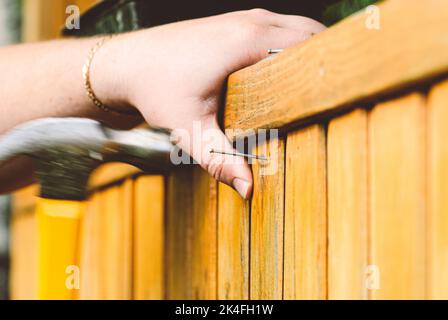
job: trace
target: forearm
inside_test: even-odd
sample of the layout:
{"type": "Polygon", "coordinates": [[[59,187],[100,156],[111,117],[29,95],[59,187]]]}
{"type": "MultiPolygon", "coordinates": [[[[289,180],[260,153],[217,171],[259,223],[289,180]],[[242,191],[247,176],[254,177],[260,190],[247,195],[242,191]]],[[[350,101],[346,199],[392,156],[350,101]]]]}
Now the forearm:
{"type": "MultiPolygon", "coordinates": [[[[89,51],[99,39],[93,37],[92,39],[52,41],[48,42],[13,46],[0,48],[0,94],[1,99],[0,108],[0,134],[25,121],[45,117],[88,117],[109,123],[113,125],[129,126],[136,120],[129,117],[118,117],[98,109],[86,95],[82,74],[82,69],[89,51]]],[[[115,70],[109,70],[114,65],[106,61],[102,64],[101,59],[117,60],[113,55],[113,51],[109,50],[106,44],[103,52],[98,52],[98,57],[94,58],[91,69],[91,79],[94,90],[101,94],[100,98],[104,99],[105,103],[112,103],[118,108],[130,108],[126,104],[123,91],[118,80],[119,76],[115,70]]]]}

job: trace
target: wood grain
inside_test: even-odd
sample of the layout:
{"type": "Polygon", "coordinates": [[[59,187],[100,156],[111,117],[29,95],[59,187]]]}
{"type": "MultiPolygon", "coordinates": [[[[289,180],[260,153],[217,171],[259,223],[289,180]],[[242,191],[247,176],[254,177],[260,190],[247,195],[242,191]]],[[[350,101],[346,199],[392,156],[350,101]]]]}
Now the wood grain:
{"type": "Polygon", "coordinates": [[[327,160],[328,176],[328,299],[367,299],[367,290],[365,284],[365,273],[367,265],[367,115],[364,110],[358,109],[346,115],[332,120],[329,125],[328,132],[327,160]]]}
{"type": "Polygon", "coordinates": [[[250,203],[246,201],[234,190],[230,186],[220,183],[218,189],[218,299],[228,299],[247,300],[249,297],[249,213],[250,203]]]}
{"type": "Polygon", "coordinates": [[[132,181],[128,180],[122,185],[112,187],[103,191],[101,195],[102,206],[101,211],[102,216],[103,232],[101,240],[102,271],[101,280],[101,298],[106,300],[113,299],[129,299],[133,296],[131,295],[132,283],[131,279],[132,271],[132,181]]]}
{"type": "Polygon", "coordinates": [[[242,129],[239,135],[244,135],[244,132],[259,128],[278,128],[294,122],[300,122],[323,112],[333,111],[345,105],[381,95],[391,91],[448,71],[448,43],[446,36],[448,28],[448,2],[437,0],[396,0],[379,3],[380,15],[380,30],[366,29],[367,14],[363,13],[351,16],[340,23],[315,36],[310,40],[286,50],[277,56],[235,73],[229,78],[225,113],[225,128],[242,129]]]}
{"type": "Polygon", "coordinates": [[[165,244],[166,256],[166,298],[171,300],[188,299],[192,299],[192,292],[191,247],[192,235],[191,228],[192,224],[193,196],[192,182],[193,174],[189,165],[184,167],[178,167],[172,170],[168,179],[167,204],[166,231],[166,240],[165,244]]]}
{"type": "Polygon", "coordinates": [[[447,141],[448,133],[448,128],[446,124],[448,117],[448,81],[445,81],[433,87],[429,95],[428,110],[428,175],[429,181],[428,186],[429,190],[428,235],[429,244],[428,249],[429,266],[428,273],[429,278],[428,287],[428,297],[434,299],[448,299],[448,217],[448,145],[447,141]]]}
{"type": "Polygon", "coordinates": [[[39,186],[35,184],[29,186],[16,191],[12,195],[11,203],[12,207],[12,211],[14,214],[27,213],[34,212],[36,205],[38,197],[39,191],[39,186]]]}
{"type": "Polygon", "coordinates": [[[102,269],[105,267],[102,260],[102,235],[105,233],[102,219],[101,204],[101,195],[98,193],[94,193],[89,199],[86,206],[86,211],[82,219],[80,231],[79,262],[81,278],[80,288],[78,298],[82,300],[86,300],[99,299],[101,296],[102,269]]]}
{"type": "Polygon", "coordinates": [[[132,176],[142,171],[128,164],[120,163],[108,163],[101,166],[94,171],[90,177],[89,181],[88,186],[90,190],[94,190],[105,186],[109,184],[115,183],[119,183],[120,181],[132,176]]]}
{"type": "Polygon", "coordinates": [[[253,196],[251,206],[251,237],[250,260],[250,299],[256,300],[263,299],[282,299],[283,275],[283,229],[284,207],[284,141],[279,139],[272,139],[263,145],[258,145],[256,154],[267,156],[270,160],[268,165],[256,161],[252,166],[253,171],[254,183],[253,196]],[[277,167],[275,171],[270,169],[277,167]],[[274,173],[268,175],[264,173],[274,173]]]}
{"type": "Polygon", "coordinates": [[[191,255],[192,261],[192,281],[193,299],[216,299],[217,291],[217,184],[216,180],[200,167],[196,165],[192,167],[193,173],[193,204],[192,229],[192,251],[191,255]]]}
{"type": "Polygon", "coordinates": [[[425,297],[425,248],[426,244],[425,223],[426,190],[425,181],[425,117],[424,100],[422,95],[416,93],[377,105],[369,116],[370,210],[370,264],[378,267],[380,282],[380,289],[370,291],[372,299],[419,299],[425,297]]]}
{"type": "Polygon", "coordinates": [[[97,0],[23,0],[23,16],[22,39],[26,42],[32,42],[59,38],[63,27],[69,15],[65,13],[68,5],[77,5],[81,13],[99,1],[97,0]]]}
{"type": "Polygon", "coordinates": [[[321,126],[316,125],[288,134],[286,146],[286,176],[285,199],[285,257],[284,280],[284,299],[326,299],[327,279],[326,271],[327,259],[326,248],[327,244],[326,199],[326,155],[325,132],[321,126]]]}
{"type": "Polygon", "coordinates": [[[37,299],[37,220],[33,211],[15,211],[11,221],[11,230],[10,257],[11,261],[10,270],[10,298],[14,300],[29,300],[37,299]]]}
{"type": "Polygon", "coordinates": [[[165,224],[164,207],[165,203],[164,180],[164,176],[139,176],[135,182],[134,206],[133,261],[133,295],[134,299],[140,300],[147,299],[152,300],[164,298],[164,250],[165,224]]]}

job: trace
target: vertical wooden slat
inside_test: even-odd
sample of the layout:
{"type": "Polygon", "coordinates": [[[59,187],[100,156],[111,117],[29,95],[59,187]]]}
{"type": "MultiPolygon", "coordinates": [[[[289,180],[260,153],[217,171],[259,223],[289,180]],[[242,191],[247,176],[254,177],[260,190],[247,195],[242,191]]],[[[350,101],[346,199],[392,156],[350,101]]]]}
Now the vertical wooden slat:
{"type": "Polygon", "coordinates": [[[113,186],[103,192],[102,196],[102,223],[104,226],[104,237],[101,244],[103,261],[102,278],[101,284],[102,288],[101,296],[105,299],[130,299],[131,295],[132,283],[131,279],[132,271],[131,265],[132,243],[132,190],[133,184],[132,180],[128,180],[120,186],[113,186]]]}
{"type": "MultiPolygon", "coordinates": [[[[128,180],[121,185],[111,187],[99,193],[100,209],[97,213],[101,219],[94,218],[94,222],[101,225],[92,227],[98,232],[98,236],[92,237],[92,241],[98,241],[99,245],[91,244],[101,249],[97,252],[99,260],[97,265],[88,265],[94,269],[93,275],[95,275],[99,285],[98,292],[94,292],[89,298],[98,299],[130,299],[132,286],[132,190],[133,184],[132,180],[128,180]]],[[[84,272],[92,272],[89,270],[84,270],[84,272]]]]}
{"type": "Polygon", "coordinates": [[[10,279],[11,299],[15,300],[30,299],[37,299],[37,232],[36,234],[37,227],[36,218],[33,211],[20,211],[14,213],[11,223],[11,270],[10,279]]]}
{"type": "Polygon", "coordinates": [[[192,208],[192,197],[193,193],[192,184],[192,172],[190,166],[176,168],[171,171],[168,180],[166,230],[166,286],[167,290],[166,295],[166,299],[192,299],[191,287],[192,285],[191,262],[191,230],[192,208]]]}
{"type": "Polygon", "coordinates": [[[365,283],[365,273],[367,265],[367,118],[365,110],[356,110],[351,113],[335,119],[330,122],[328,130],[327,158],[328,178],[328,299],[367,299],[367,293],[365,283]]]}
{"type": "Polygon", "coordinates": [[[86,211],[81,222],[80,243],[79,253],[80,257],[79,261],[81,280],[78,298],[84,300],[99,299],[101,296],[101,291],[102,269],[103,267],[101,258],[102,254],[101,240],[103,232],[101,206],[101,197],[99,193],[95,193],[88,201],[86,208],[86,211]]]}
{"type": "Polygon", "coordinates": [[[424,100],[420,94],[413,94],[378,105],[372,110],[369,118],[370,174],[370,219],[371,233],[370,238],[371,251],[370,264],[378,268],[380,280],[380,289],[371,291],[371,297],[375,299],[417,299],[425,297],[425,193],[425,152],[424,135],[425,123],[424,100]]]}
{"type": "Polygon", "coordinates": [[[164,176],[139,176],[135,182],[135,188],[134,233],[133,237],[134,241],[134,277],[133,281],[134,285],[134,299],[164,299],[164,293],[164,202],[164,176]]]}
{"type": "Polygon", "coordinates": [[[53,39],[57,38],[59,35],[65,22],[66,17],[65,8],[66,10],[67,1],[63,0],[25,0],[23,4],[23,33],[22,37],[24,42],[30,42],[53,39]]]}
{"type": "Polygon", "coordinates": [[[82,13],[93,5],[99,1],[97,0],[24,0],[22,13],[23,17],[22,38],[24,42],[32,42],[59,38],[62,30],[69,15],[65,12],[68,5],[77,5],[81,13],[82,13]]]}
{"type": "Polygon", "coordinates": [[[11,299],[17,300],[24,299],[37,299],[37,223],[35,213],[38,190],[38,185],[33,185],[22,189],[14,193],[12,199],[11,235],[10,246],[11,261],[10,270],[10,291],[11,299]]]}
{"type": "Polygon", "coordinates": [[[428,175],[429,179],[429,191],[428,234],[429,244],[428,248],[429,268],[428,272],[429,276],[429,298],[436,299],[448,299],[448,196],[448,128],[447,124],[448,116],[448,80],[432,88],[429,97],[428,124],[429,159],[428,163],[429,169],[428,175]]]}
{"type": "Polygon", "coordinates": [[[277,169],[275,173],[270,175],[263,175],[263,173],[271,170],[265,170],[267,165],[257,161],[252,165],[253,170],[254,184],[253,195],[251,207],[251,237],[250,260],[250,299],[282,299],[283,271],[283,236],[284,202],[284,144],[283,140],[277,139],[272,139],[264,145],[258,146],[258,153],[268,156],[270,160],[269,166],[276,165],[277,169]]]}
{"type": "Polygon", "coordinates": [[[326,271],[327,265],[326,190],[326,150],[324,129],[320,125],[315,125],[288,135],[286,149],[285,230],[285,254],[284,299],[326,299],[327,281],[326,271]]]}
{"type": "Polygon", "coordinates": [[[249,299],[249,202],[244,200],[239,194],[230,187],[220,182],[218,190],[218,299],[249,299]]]}
{"type": "Polygon", "coordinates": [[[193,204],[192,229],[192,287],[194,299],[216,299],[217,289],[216,281],[217,271],[217,181],[197,165],[192,167],[193,173],[193,204]]]}

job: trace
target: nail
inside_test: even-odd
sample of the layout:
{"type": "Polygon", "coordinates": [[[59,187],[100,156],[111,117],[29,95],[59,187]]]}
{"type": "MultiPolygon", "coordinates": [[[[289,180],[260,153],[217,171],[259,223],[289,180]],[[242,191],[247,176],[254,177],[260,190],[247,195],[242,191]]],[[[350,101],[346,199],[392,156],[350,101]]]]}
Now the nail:
{"type": "Polygon", "coordinates": [[[217,150],[212,149],[208,152],[213,153],[215,153],[229,155],[242,157],[250,159],[256,159],[266,161],[268,160],[266,156],[259,156],[250,154],[246,154],[234,151],[234,152],[219,151],[217,150]]]}
{"type": "Polygon", "coordinates": [[[270,55],[280,53],[284,50],[282,49],[268,49],[268,54],[270,55]]]}
{"type": "Polygon", "coordinates": [[[234,187],[241,196],[245,199],[249,198],[248,197],[248,193],[249,189],[250,186],[248,182],[239,178],[235,178],[233,181],[233,185],[234,187]]]}

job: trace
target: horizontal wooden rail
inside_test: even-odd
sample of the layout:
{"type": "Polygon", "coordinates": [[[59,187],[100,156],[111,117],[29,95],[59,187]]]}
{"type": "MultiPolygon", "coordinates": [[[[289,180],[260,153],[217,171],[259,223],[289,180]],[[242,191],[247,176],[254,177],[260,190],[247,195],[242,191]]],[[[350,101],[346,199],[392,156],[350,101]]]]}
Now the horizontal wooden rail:
{"type": "Polygon", "coordinates": [[[448,71],[448,2],[443,0],[389,0],[379,5],[380,29],[369,29],[366,24],[369,16],[362,12],[347,19],[305,42],[289,49],[278,55],[235,73],[229,77],[224,120],[226,129],[241,129],[227,134],[231,137],[248,134],[249,130],[264,128],[280,128],[293,123],[299,123],[325,112],[336,111],[343,107],[357,102],[366,101],[435,76],[441,75],[448,71]]]}

